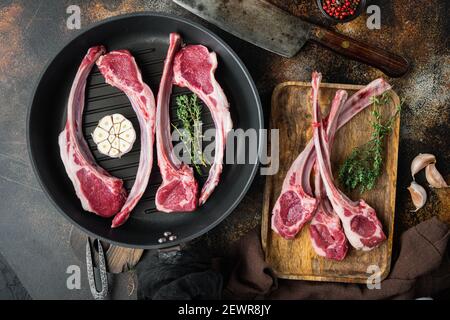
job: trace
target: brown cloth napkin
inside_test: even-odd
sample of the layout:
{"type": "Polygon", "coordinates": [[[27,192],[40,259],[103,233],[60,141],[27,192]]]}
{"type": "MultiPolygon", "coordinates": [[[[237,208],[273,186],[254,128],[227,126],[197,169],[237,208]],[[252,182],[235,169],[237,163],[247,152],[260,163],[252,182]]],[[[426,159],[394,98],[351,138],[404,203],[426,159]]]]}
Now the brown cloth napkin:
{"type": "Polygon", "coordinates": [[[447,245],[450,235],[449,228],[436,218],[432,218],[404,232],[401,238],[398,256],[392,267],[389,275],[381,284],[381,289],[368,289],[366,285],[303,281],[277,279],[274,273],[264,259],[259,233],[255,231],[250,233],[240,240],[236,249],[236,264],[230,276],[224,292],[224,297],[231,299],[411,299],[421,297],[429,297],[450,288],[450,260],[447,245]]]}

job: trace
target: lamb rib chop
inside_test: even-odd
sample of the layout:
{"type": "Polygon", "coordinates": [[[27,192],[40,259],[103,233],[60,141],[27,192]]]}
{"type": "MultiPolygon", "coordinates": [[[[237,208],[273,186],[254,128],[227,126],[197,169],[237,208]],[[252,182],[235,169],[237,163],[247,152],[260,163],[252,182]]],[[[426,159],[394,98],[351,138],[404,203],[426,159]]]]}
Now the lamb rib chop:
{"type": "MultiPolygon", "coordinates": [[[[315,196],[318,201],[318,206],[309,226],[309,230],[311,242],[314,249],[317,254],[326,258],[340,261],[344,259],[348,250],[347,240],[339,218],[333,209],[326,195],[318,168],[317,161],[315,167],[315,196]]],[[[327,150],[330,154],[332,144],[336,130],[337,121],[339,113],[347,98],[347,93],[342,90],[338,90],[332,103],[330,112],[326,122],[323,122],[324,127],[326,124],[326,136],[329,142],[329,149],[327,150]]]]}
{"type": "Polygon", "coordinates": [[[102,56],[96,62],[107,83],[121,90],[127,95],[136,114],[140,125],[141,141],[141,148],[139,164],[134,184],[125,203],[118,214],[114,217],[111,228],[115,228],[123,224],[128,218],[131,212],[142,196],[147,186],[151,171],[153,162],[153,148],[155,128],[155,102],[153,94],[151,90],[142,80],[142,76],[133,56],[126,50],[116,50],[102,56]]]}
{"type": "MultiPolygon", "coordinates": [[[[282,189],[272,211],[272,229],[286,239],[292,239],[312,217],[317,204],[313,196],[310,185],[309,180],[315,159],[315,153],[313,139],[311,139],[303,150],[292,164],[284,180],[282,189]]],[[[339,115],[337,123],[337,130],[346,124],[355,115],[371,104],[371,97],[379,95],[392,88],[384,79],[380,78],[373,81],[350,97],[345,103],[339,115]]]]}
{"type": "Polygon", "coordinates": [[[320,110],[318,103],[318,94],[321,75],[314,71],[312,77],[313,99],[313,137],[319,170],[328,197],[335,211],[341,220],[344,230],[348,240],[353,247],[359,250],[368,251],[376,247],[387,238],[382,230],[382,226],[376,215],[375,210],[362,200],[355,202],[351,200],[334,185],[329,158],[329,143],[326,138],[326,133],[323,127],[320,110]]]}
{"type": "Polygon", "coordinates": [[[278,198],[272,211],[272,219],[271,221],[272,229],[286,239],[293,239],[306,222],[310,221],[317,207],[318,201],[312,194],[310,179],[311,172],[315,161],[313,144],[309,143],[293,163],[290,168],[283,183],[282,190],[278,198]]]}
{"type": "Polygon", "coordinates": [[[83,209],[94,213],[103,217],[110,217],[117,213],[122,207],[127,196],[126,190],[124,189],[122,180],[112,176],[104,169],[97,165],[84,138],[82,128],[82,117],[85,101],[85,90],[87,78],[95,62],[105,51],[104,46],[97,46],[89,49],[78,70],[71,88],[68,101],[67,112],[67,121],[64,129],[60,134],[58,139],[60,150],[60,155],[68,176],[72,182],[77,195],[81,202],[83,209]]]}
{"type": "Polygon", "coordinates": [[[218,184],[222,170],[223,164],[224,150],[228,133],[232,130],[232,122],[229,110],[229,104],[225,95],[222,89],[214,76],[215,71],[217,67],[217,55],[213,52],[209,52],[205,46],[199,45],[188,45],[181,49],[175,57],[173,70],[174,74],[173,83],[181,87],[186,87],[194,93],[206,104],[210,111],[216,128],[215,143],[215,153],[214,162],[211,166],[208,178],[202,188],[199,200],[199,205],[204,204],[218,184]]]}
{"type": "Polygon", "coordinates": [[[169,113],[169,105],[172,88],[173,70],[172,71],[174,57],[180,46],[181,38],[179,34],[171,33],[169,47],[164,66],[164,69],[157,98],[156,129],[156,142],[158,158],[158,165],[160,169],[163,181],[157,191],[155,201],[157,210],[165,212],[192,211],[196,209],[197,203],[198,184],[194,177],[192,168],[185,164],[180,162],[173,152],[171,137],[169,113]]]}

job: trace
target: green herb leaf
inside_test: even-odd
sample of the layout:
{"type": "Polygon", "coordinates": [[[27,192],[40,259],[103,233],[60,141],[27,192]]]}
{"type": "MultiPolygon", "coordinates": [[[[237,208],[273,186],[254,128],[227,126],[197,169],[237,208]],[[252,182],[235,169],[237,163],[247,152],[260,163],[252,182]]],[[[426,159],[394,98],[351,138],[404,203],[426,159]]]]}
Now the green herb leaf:
{"type": "Polygon", "coordinates": [[[380,106],[385,106],[389,104],[391,100],[391,95],[387,92],[378,97],[372,96],[372,102],[374,106],[372,113],[373,120],[371,122],[372,129],[371,140],[361,146],[354,148],[348,158],[344,161],[339,170],[339,179],[342,185],[348,190],[352,190],[358,187],[363,192],[374,188],[378,178],[381,175],[383,164],[384,139],[391,133],[394,122],[400,112],[403,102],[398,105],[395,112],[387,121],[383,122],[380,110],[380,106]]]}
{"type": "Polygon", "coordinates": [[[201,119],[202,107],[199,103],[197,96],[193,94],[191,95],[181,95],[176,98],[177,109],[176,113],[179,120],[181,121],[183,129],[182,131],[174,125],[171,125],[178,131],[181,140],[184,144],[191,158],[191,162],[199,175],[203,174],[199,165],[207,166],[207,163],[204,157],[202,149],[202,124],[201,119]]]}

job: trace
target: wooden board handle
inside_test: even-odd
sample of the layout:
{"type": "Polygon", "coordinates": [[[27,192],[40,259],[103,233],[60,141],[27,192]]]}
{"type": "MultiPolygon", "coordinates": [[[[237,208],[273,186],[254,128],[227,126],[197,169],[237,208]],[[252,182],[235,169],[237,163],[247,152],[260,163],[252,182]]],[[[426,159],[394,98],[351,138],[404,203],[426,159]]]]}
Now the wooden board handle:
{"type": "Polygon", "coordinates": [[[356,40],[336,32],[317,26],[312,29],[311,40],[312,40],[330,49],[351,59],[362,62],[377,68],[384,72],[387,75],[391,77],[399,77],[405,74],[409,68],[409,63],[405,58],[387,51],[356,40]]]}

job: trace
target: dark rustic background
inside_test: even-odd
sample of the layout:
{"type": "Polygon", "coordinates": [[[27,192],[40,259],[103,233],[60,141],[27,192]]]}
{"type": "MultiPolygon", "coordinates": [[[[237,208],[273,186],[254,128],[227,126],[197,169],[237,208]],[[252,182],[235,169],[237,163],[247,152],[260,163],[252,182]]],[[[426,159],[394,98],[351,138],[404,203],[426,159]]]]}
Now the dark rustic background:
{"type": "MultiPolygon", "coordinates": [[[[71,264],[79,264],[84,272],[84,264],[77,259],[69,247],[70,224],[61,217],[46,198],[38,184],[30,167],[25,138],[27,109],[32,90],[44,65],[55,55],[65,42],[95,22],[111,16],[138,11],[158,11],[184,16],[209,27],[223,37],[244,61],[256,83],[262,99],[267,123],[271,92],[276,84],[288,80],[308,81],[312,70],[322,71],[326,82],[364,84],[384,74],[372,68],[343,58],[313,44],[307,44],[297,56],[291,59],[282,58],[246,43],[208,24],[169,1],[114,0],[70,1],[49,0],[45,1],[0,1],[0,237],[0,251],[12,269],[0,260],[0,271],[6,280],[0,283],[0,288],[6,286],[21,291],[19,282],[9,270],[13,269],[33,298],[91,298],[84,273],[81,290],[69,291],[66,287],[66,267],[71,264]],[[66,26],[66,8],[73,3],[79,5],[82,13],[82,30],[68,30],[66,26]]],[[[382,13],[382,30],[368,30],[365,25],[367,16],[363,15],[350,23],[334,26],[338,31],[368,42],[387,48],[408,58],[412,64],[412,71],[401,79],[388,79],[401,98],[405,98],[405,107],[401,116],[401,132],[397,192],[396,235],[407,228],[433,215],[444,217],[448,210],[448,195],[434,191],[428,192],[431,199],[419,213],[411,213],[412,206],[406,188],[410,182],[409,166],[412,158],[420,152],[436,153],[439,168],[447,178],[450,173],[449,122],[450,117],[449,98],[449,1],[433,0],[409,1],[394,0],[390,1],[368,1],[380,5],[382,13]]],[[[205,247],[214,255],[225,255],[233,242],[260,223],[264,177],[257,177],[246,197],[234,212],[219,226],[191,244],[192,248],[205,247]]],[[[322,24],[328,24],[318,10],[314,0],[271,0],[277,5],[291,13],[322,24]]],[[[27,297],[26,293],[19,293],[17,297],[27,297]]],[[[127,297],[126,292],[117,297],[127,297]]],[[[423,176],[418,177],[423,183],[423,176]]]]}

